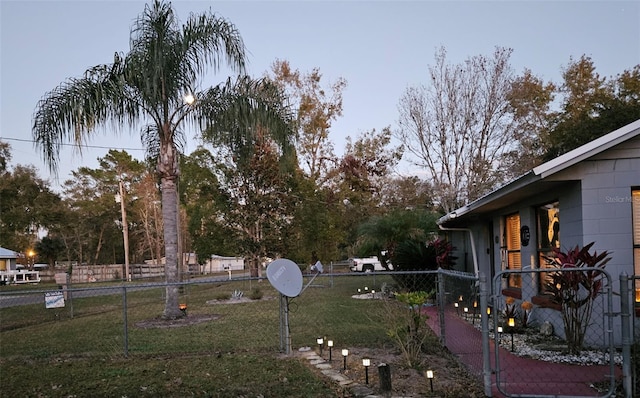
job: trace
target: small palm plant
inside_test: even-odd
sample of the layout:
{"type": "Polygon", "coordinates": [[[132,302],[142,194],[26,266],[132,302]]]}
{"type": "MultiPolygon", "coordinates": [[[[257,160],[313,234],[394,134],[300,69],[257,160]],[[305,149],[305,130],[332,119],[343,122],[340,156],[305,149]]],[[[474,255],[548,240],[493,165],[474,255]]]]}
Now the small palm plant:
{"type": "Polygon", "coordinates": [[[513,318],[515,319],[517,314],[517,310],[515,304],[515,299],[512,297],[506,297],[505,301],[505,305],[504,316],[506,319],[513,318]]]}
{"type": "MultiPolygon", "coordinates": [[[[397,246],[392,262],[396,271],[434,271],[439,268],[446,269],[451,269],[455,262],[456,258],[453,254],[455,247],[448,241],[439,238],[427,242],[409,239],[402,242],[397,246]]],[[[394,279],[398,283],[400,287],[409,291],[431,291],[436,289],[436,274],[409,275],[405,274],[394,275],[394,279]]]]}
{"type": "Polygon", "coordinates": [[[582,350],[585,336],[592,315],[594,301],[602,291],[604,275],[600,270],[594,268],[604,269],[605,265],[610,261],[609,253],[605,251],[601,253],[593,252],[588,252],[594,244],[594,241],[581,248],[578,246],[565,252],[555,249],[553,255],[546,257],[547,262],[558,270],[550,273],[550,279],[547,283],[547,292],[551,295],[554,302],[561,305],[561,309],[567,344],[570,353],[577,354],[582,350]]]}

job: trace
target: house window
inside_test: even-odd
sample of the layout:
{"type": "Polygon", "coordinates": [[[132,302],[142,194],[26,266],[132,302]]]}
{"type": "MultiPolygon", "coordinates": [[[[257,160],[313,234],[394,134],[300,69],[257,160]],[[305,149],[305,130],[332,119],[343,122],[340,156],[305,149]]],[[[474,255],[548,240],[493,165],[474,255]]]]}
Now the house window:
{"type": "MultiPolygon", "coordinates": [[[[504,242],[506,246],[503,249],[503,261],[506,261],[506,269],[511,270],[521,270],[521,255],[520,251],[521,247],[520,240],[520,219],[519,214],[513,214],[506,217],[505,219],[504,242]]],[[[521,288],[521,274],[509,274],[507,285],[512,288],[521,288]]]]}
{"type": "MultiPolygon", "coordinates": [[[[632,217],[633,239],[634,272],[636,277],[640,276],[640,189],[634,189],[632,192],[632,217]]],[[[635,299],[636,305],[640,305],[640,281],[636,279],[635,299]]]]}
{"type": "MultiPolygon", "coordinates": [[[[537,246],[539,268],[543,269],[548,268],[553,268],[552,264],[548,266],[545,256],[553,256],[553,248],[560,248],[560,234],[559,211],[559,202],[554,202],[538,207],[537,212],[537,235],[538,239],[537,246]]],[[[547,282],[551,279],[548,273],[539,273],[538,288],[539,293],[545,294],[547,282]]]]}

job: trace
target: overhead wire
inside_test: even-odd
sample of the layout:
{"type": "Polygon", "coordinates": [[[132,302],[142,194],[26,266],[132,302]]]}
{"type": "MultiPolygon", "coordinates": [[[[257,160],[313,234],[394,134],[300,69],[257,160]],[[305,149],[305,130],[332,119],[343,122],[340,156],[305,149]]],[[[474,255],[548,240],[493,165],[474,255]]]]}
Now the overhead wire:
{"type": "MultiPolygon", "coordinates": [[[[84,144],[79,146],[83,148],[106,149],[130,150],[135,151],[144,151],[146,148],[140,148],[120,147],[106,146],[90,145],[84,144]]],[[[35,143],[35,141],[30,139],[24,139],[2,136],[0,136],[0,140],[8,140],[13,141],[24,142],[35,143]]],[[[68,143],[60,143],[61,146],[77,146],[76,144],[68,143]]]]}

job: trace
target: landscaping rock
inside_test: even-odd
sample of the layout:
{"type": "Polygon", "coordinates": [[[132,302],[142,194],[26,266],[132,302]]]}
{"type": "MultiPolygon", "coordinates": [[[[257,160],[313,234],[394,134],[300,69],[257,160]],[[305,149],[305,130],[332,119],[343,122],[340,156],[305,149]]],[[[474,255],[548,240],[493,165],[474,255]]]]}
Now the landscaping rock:
{"type": "Polygon", "coordinates": [[[553,334],[553,326],[550,322],[546,321],[540,327],[540,334],[544,336],[552,336],[553,334]]]}

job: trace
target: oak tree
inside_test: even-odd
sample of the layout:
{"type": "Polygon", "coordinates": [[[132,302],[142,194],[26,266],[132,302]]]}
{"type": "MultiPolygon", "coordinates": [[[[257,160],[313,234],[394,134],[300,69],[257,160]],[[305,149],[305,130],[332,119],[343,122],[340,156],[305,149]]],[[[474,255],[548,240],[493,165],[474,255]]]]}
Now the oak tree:
{"type": "Polygon", "coordinates": [[[548,115],[552,124],[550,129],[542,137],[545,147],[543,160],[550,160],[640,118],[640,64],[635,66],[608,80],[597,73],[595,64],[591,58],[584,55],[577,60],[570,59],[569,63],[563,71],[563,82],[560,88],[561,102],[560,111],[548,115]]]}
{"type": "Polygon", "coordinates": [[[273,63],[270,75],[274,82],[284,89],[296,114],[298,133],[297,151],[301,167],[311,179],[319,186],[323,186],[330,168],[334,166],[335,157],[333,144],[329,138],[330,130],[333,122],[343,114],[342,93],[347,85],[346,79],[340,78],[333,82],[325,84],[322,80],[323,76],[318,68],[306,73],[292,69],[288,61],[284,60],[278,60],[273,63]]]}

